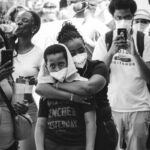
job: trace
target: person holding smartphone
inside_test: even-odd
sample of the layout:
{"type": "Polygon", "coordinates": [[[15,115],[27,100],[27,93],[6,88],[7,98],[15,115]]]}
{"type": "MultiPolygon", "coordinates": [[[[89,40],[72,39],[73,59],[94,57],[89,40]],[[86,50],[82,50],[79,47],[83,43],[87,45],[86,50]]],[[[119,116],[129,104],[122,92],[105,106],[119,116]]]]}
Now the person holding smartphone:
{"type": "Polygon", "coordinates": [[[115,21],[116,26],[116,30],[112,31],[112,42],[107,44],[106,40],[106,36],[109,34],[106,34],[100,37],[94,50],[93,57],[94,60],[103,60],[110,70],[109,78],[108,95],[113,114],[113,117],[117,127],[119,135],[117,150],[123,149],[130,150],[147,150],[146,143],[148,136],[148,119],[150,115],[150,94],[148,90],[147,85],[150,81],[150,39],[147,35],[143,37],[144,42],[144,46],[143,55],[140,55],[141,47],[139,49],[138,44],[141,44],[142,40],[138,40],[138,32],[134,32],[132,29],[133,18],[137,8],[136,2],[133,0],[112,0],[109,6],[109,10],[113,17],[115,21]],[[120,28],[124,28],[127,33],[127,41],[125,38],[123,32],[125,31],[119,31],[120,28]],[[116,34],[118,30],[121,34],[116,34]]]}
{"type": "Polygon", "coordinates": [[[38,74],[42,59],[42,50],[31,42],[32,38],[38,31],[40,27],[41,21],[39,16],[34,12],[25,10],[18,13],[17,14],[15,18],[15,23],[17,26],[16,30],[14,31],[12,36],[16,37],[14,40],[10,39],[10,45],[13,49],[15,54],[16,54],[14,58],[13,59],[14,67],[14,71],[12,75],[14,79],[15,84],[14,85],[15,92],[14,96],[14,100],[18,103],[18,102],[22,102],[23,99],[25,99],[29,106],[28,112],[27,113],[31,116],[33,123],[32,133],[30,137],[24,140],[20,141],[19,142],[19,146],[21,150],[35,150],[34,131],[37,118],[37,112],[38,110],[34,99],[32,95],[33,88],[34,86],[37,82],[36,78],[38,74]]]}
{"type": "MultiPolygon", "coordinates": [[[[5,150],[16,150],[18,147],[17,141],[15,140],[14,133],[14,129],[10,111],[5,102],[5,100],[2,93],[0,91],[0,149],[5,150]]],[[[12,101],[13,91],[13,86],[12,88],[13,81],[11,77],[12,73],[14,72],[14,68],[12,65],[11,61],[7,59],[6,60],[3,54],[8,50],[6,50],[4,33],[0,29],[0,85],[2,89],[10,101],[12,101]],[[3,64],[2,62],[3,60],[3,64]]],[[[25,113],[27,111],[27,107],[23,107],[25,106],[21,104],[18,106],[19,105],[15,105],[15,108],[21,107],[22,109],[22,111],[18,113],[20,113],[20,115],[23,111],[25,113]]]]}

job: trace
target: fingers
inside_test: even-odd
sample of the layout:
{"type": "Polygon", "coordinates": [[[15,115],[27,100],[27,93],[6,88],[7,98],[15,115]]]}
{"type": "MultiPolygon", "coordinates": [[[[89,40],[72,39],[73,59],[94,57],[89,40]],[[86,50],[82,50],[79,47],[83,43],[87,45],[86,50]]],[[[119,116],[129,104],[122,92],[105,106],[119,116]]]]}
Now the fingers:
{"type": "Polygon", "coordinates": [[[90,105],[92,103],[82,100],[84,99],[80,100],[73,100],[73,102],[80,103],[81,104],[85,104],[90,105]]]}
{"type": "Polygon", "coordinates": [[[29,85],[36,85],[37,81],[35,78],[33,78],[29,80],[29,85]]]}
{"type": "Polygon", "coordinates": [[[0,75],[4,74],[8,75],[6,74],[10,75],[14,70],[14,67],[8,67],[6,68],[0,68],[0,75]]]}
{"type": "Polygon", "coordinates": [[[16,112],[16,113],[21,114],[25,114],[28,110],[28,106],[25,105],[25,104],[17,102],[18,103],[16,103],[13,105],[14,109],[16,112]]]}
{"type": "Polygon", "coordinates": [[[25,77],[25,79],[28,79],[29,85],[36,85],[37,83],[37,81],[35,77],[33,76],[28,76],[30,77],[25,77]]]}
{"type": "Polygon", "coordinates": [[[0,68],[0,81],[12,74],[14,72],[13,67],[10,67],[6,68],[0,68]]]}
{"type": "Polygon", "coordinates": [[[11,64],[11,61],[10,60],[4,64],[0,66],[0,70],[2,68],[5,68],[11,64]]]}
{"type": "Polygon", "coordinates": [[[73,102],[84,104],[92,104],[88,101],[86,100],[89,100],[89,97],[86,97],[75,95],[73,97],[73,102]]]}

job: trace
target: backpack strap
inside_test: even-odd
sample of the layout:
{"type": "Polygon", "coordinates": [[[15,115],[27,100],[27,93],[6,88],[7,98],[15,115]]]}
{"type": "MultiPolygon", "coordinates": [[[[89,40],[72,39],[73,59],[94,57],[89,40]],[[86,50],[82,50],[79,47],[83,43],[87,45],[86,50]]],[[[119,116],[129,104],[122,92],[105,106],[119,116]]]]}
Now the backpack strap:
{"type": "Polygon", "coordinates": [[[141,57],[143,56],[144,46],[144,33],[143,33],[139,31],[137,31],[137,45],[138,51],[141,57]]]}
{"type": "Polygon", "coordinates": [[[107,47],[107,51],[109,51],[110,48],[112,43],[113,37],[113,31],[110,31],[106,33],[105,38],[105,42],[107,47]]]}

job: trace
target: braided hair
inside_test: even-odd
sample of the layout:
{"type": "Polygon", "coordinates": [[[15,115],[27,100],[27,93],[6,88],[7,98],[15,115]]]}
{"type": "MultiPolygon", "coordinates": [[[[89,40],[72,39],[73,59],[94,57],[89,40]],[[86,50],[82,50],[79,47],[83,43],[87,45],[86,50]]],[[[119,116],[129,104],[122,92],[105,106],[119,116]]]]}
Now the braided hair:
{"type": "Polygon", "coordinates": [[[63,43],[63,44],[67,42],[76,38],[81,38],[83,41],[84,42],[83,38],[74,25],[73,26],[70,22],[66,21],[66,23],[65,21],[60,32],[58,33],[57,40],[59,43],[63,43]]]}

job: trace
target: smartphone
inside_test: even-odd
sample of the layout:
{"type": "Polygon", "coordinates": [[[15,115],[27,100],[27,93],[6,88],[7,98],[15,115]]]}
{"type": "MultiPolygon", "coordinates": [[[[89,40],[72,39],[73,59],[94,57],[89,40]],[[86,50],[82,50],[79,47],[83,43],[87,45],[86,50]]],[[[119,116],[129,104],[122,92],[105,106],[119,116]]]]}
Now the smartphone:
{"type": "Polygon", "coordinates": [[[1,65],[5,64],[6,62],[10,61],[10,64],[7,66],[11,66],[9,67],[13,66],[13,50],[2,50],[1,53],[1,65]]]}
{"type": "Polygon", "coordinates": [[[118,36],[119,35],[123,34],[125,40],[127,40],[127,29],[123,28],[119,28],[117,31],[118,36]]]}

